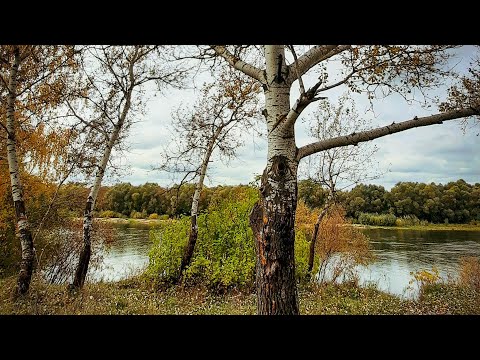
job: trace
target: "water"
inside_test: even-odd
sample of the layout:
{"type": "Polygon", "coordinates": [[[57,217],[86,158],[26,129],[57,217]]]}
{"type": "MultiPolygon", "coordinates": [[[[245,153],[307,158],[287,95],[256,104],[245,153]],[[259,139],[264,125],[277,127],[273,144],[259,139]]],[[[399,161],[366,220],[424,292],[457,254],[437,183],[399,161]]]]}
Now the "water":
{"type": "Polygon", "coordinates": [[[103,253],[103,263],[101,269],[88,273],[88,277],[89,281],[97,281],[101,280],[108,281],[117,281],[128,277],[143,270],[148,264],[149,259],[148,254],[152,244],[149,239],[149,232],[150,228],[141,226],[130,227],[118,225],[114,225],[114,229],[116,233],[115,241],[106,247],[100,249],[103,253]]]}
{"type": "Polygon", "coordinates": [[[470,231],[430,231],[408,230],[378,229],[364,229],[364,233],[369,236],[376,258],[375,262],[367,267],[359,269],[360,283],[375,282],[380,289],[395,294],[410,298],[416,296],[418,289],[408,282],[413,279],[411,273],[420,270],[431,270],[434,265],[439,271],[441,277],[445,279],[449,276],[455,278],[458,274],[458,270],[460,258],[466,256],[480,256],[480,232],[470,231]]]}
{"type": "MultiPolygon", "coordinates": [[[[382,290],[405,297],[415,297],[417,290],[414,286],[408,284],[412,277],[410,273],[420,270],[431,270],[434,265],[444,279],[449,276],[457,276],[460,257],[468,256],[480,256],[480,232],[470,231],[430,231],[375,229],[364,229],[364,233],[370,237],[373,250],[376,256],[375,262],[367,267],[358,268],[361,285],[372,281],[382,290]],[[410,285],[413,289],[408,289],[410,285]]],[[[104,250],[104,268],[88,275],[91,281],[97,281],[101,279],[108,281],[117,281],[145,268],[148,263],[148,252],[151,246],[149,238],[149,227],[134,227],[116,226],[118,236],[114,243],[104,250]]]]}

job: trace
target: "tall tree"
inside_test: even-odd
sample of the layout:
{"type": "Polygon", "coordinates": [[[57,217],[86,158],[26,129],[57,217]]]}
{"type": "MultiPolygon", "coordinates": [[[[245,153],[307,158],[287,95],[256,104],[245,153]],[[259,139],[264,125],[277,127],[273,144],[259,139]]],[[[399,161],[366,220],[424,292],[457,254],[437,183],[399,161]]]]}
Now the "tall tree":
{"type": "Polygon", "coordinates": [[[92,141],[96,146],[96,150],[92,155],[95,163],[94,180],[85,204],[83,226],[83,246],[80,254],[73,281],[69,288],[78,289],[83,287],[88,269],[91,253],[92,213],[113,148],[120,145],[133,121],[144,109],[146,99],[143,91],[146,83],[155,81],[160,90],[166,85],[179,86],[184,75],[184,71],[168,59],[168,49],[161,46],[94,46],[87,49],[86,60],[83,64],[84,79],[88,86],[88,91],[78,95],[82,101],[74,103],[68,102],[68,106],[73,117],[78,120],[78,127],[91,130],[92,141]]]}
{"type": "MultiPolygon", "coordinates": [[[[369,143],[334,148],[317,153],[307,158],[307,163],[305,170],[307,178],[327,189],[328,195],[315,224],[311,241],[308,267],[307,271],[310,275],[314,265],[315,247],[321,223],[331,206],[337,203],[337,191],[340,191],[364,181],[378,178],[381,174],[374,164],[374,154],[378,151],[378,147],[369,143]]],[[[329,100],[322,101],[312,116],[309,132],[311,136],[319,140],[326,140],[333,137],[345,135],[365,130],[369,127],[369,121],[360,117],[352,97],[346,93],[338,99],[338,105],[334,105],[329,100]]]]}
{"type": "Polygon", "coordinates": [[[182,182],[196,179],[196,183],[191,206],[191,225],[189,239],[182,257],[178,279],[180,279],[184,270],[188,267],[191,261],[198,235],[198,227],[197,220],[200,196],[203,188],[208,165],[216,151],[220,156],[227,161],[236,154],[236,150],[242,143],[242,132],[250,129],[254,126],[258,111],[258,97],[259,87],[257,83],[232,69],[227,68],[213,83],[204,85],[200,93],[200,98],[192,109],[178,109],[177,113],[173,115],[174,133],[176,140],[173,153],[165,152],[165,159],[160,169],[184,173],[182,182]]]}
{"type": "MultiPolygon", "coordinates": [[[[0,47],[0,81],[2,100],[2,111],[0,124],[6,134],[6,150],[11,186],[11,190],[15,211],[17,235],[21,245],[21,259],[20,270],[16,290],[17,294],[25,294],[29,288],[33,270],[34,260],[34,246],[24,198],[22,179],[22,157],[19,153],[19,135],[23,132],[30,133],[30,136],[37,134],[45,135],[42,119],[47,112],[60,104],[63,98],[62,91],[67,70],[75,67],[74,55],[76,54],[75,48],[71,46],[55,46],[12,45],[0,47]],[[35,131],[38,127],[42,131],[35,131]]],[[[36,149],[33,147],[28,150],[33,165],[51,164],[50,158],[52,154],[43,146],[36,149]]],[[[45,137],[38,137],[37,140],[41,139],[45,140],[45,137]]],[[[23,154],[27,153],[24,148],[23,154]]],[[[50,141],[50,146],[54,143],[50,141]]]]}
{"type": "Polygon", "coordinates": [[[439,86],[445,82],[438,79],[451,74],[442,68],[449,55],[449,46],[387,46],[319,45],[308,48],[298,57],[293,46],[288,46],[294,59],[287,65],[286,45],[265,45],[259,56],[263,58],[263,64],[251,62],[245,47],[216,45],[204,50],[215,52],[211,56],[221,57],[231,66],[260,82],[264,90],[265,100],[264,114],[267,126],[267,140],[268,144],[267,163],[262,178],[261,199],[252,211],[250,220],[256,243],[257,259],[257,309],[259,314],[299,314],[298,299],[295,277],[294,250],[294,223],[297,200],[297,169],[300,160],[315,153],[338,147],[356,144],[417,127],[439,124],[444,121],[478,115],[480,111],[480,106],[466,106],[435,114],[356,133],[322,140],[297,148],[295,140],[295,123],[304,109],[310,104],[323,98],[320,94],[343,85],[348,86],[350,90],[365,93],[372,99],[376,94],[384,96],[394,93],[399,93],[407,98],[413,96],[412,89],[416,88],[423,91],[433,86],[439,86]],[[315,67],[320,73],[318,79],[307,91],[302,76],[315,67]],[[291,87],[298,80],[300,95],[291,107],[291,87]],[[343,67],[334,73],[325,65],[334,60],[343,67]]]}

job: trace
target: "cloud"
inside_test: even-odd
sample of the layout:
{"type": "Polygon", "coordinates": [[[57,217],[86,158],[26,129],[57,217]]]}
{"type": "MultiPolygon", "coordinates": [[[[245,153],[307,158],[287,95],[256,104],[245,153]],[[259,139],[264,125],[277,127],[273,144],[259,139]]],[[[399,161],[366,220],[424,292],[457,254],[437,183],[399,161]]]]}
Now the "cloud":
{"type": "MultiPolygon", "coordinates": [[[[381,138],[373,141],[380,149],[374,157],[382,170],[391,169],[383,177],[371,182],[390,188],[399,181],[438,182],[444,183],[462,178],[468,182],[480,182],[480,138],[476,136],[478,127],[463,134],[457,121],[449,121],[442,125],[436,125],[414,129],[381,138]]],[[[151,170],[152,166],[156,165],[163,150],[171,137],[167,127],[171,120],[171,112],[182,103],[189,104],[195,100],[195,92],[191,90],[174,91],[152,99],[148,104],[147,115],[132,127],[129,139],[130,151],[121,162],[131,169],[120,179],[137,185],[148,181],[166,185],[171,183],[170,175],[151,170]]],[[[254,139],[258,147],[254,146],[250,138],[246,138],[246,143],[238,152],[238,159],[232,160],[227,166],[216,160],[209,165],[210,185],[247,183],[253,180],[255,174],[261,174],[266,164],[267,146],[265,139],[254,139]]],[[[415,116],[423,116],[438,112],[436,108],[424,108],[417,104],[407,104],[401,96],[394,95],[374,102],[374,113],[369,112],[362,115],[370,118],[373,126],[383,126],[395,122],[411,119],[415,116]]],[[[314,140],[308,134],[306,121],[316,105],[311,105],[302,115],[295,127],[297,146],[302,146],[314,140]]],[[[371,106],[364,95],[353,94],[360,114],[371,106]]],[[[340,88],[328,93],[329,99],[335,101],[345,90],[340,88]]],[[[444,99],[446,95],[445,87],[431,91],[431,95],[444,99]]],[[[305,76],[304,82],[307,87],[315,82],[316,75],[305,76]]],[[[291,98],[293,103],[298,95],[298,90],[294,87],[291,98]]],[[[468,65],[468,61],[464,60],[456,67],[464,68],[468,65]]],[[[471,50],[462,49],[462,55],[469,54],[471,50]]]]}

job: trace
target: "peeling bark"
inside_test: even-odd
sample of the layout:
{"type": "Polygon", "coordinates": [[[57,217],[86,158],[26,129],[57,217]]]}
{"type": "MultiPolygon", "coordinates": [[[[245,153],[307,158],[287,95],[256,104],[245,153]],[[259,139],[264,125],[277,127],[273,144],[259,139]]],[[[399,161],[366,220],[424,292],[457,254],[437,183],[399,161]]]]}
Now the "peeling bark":
{"type": "Polygon", "coordinates": [[[268,314],[290,315],[299,313],[298,298],[295,276],[294,244],[295,236],[294,224],[297,201],[297,172],[296,149],[293,125],[285,126],[282,122],[289,112],[290,85],[284,80],[288,77],[288,70],[285,65],[284,47],[280,46],[265,46],[267,85],[265,89],[266,108],[264,112],[267,121],[268,135],[268,151],[267,166],[263,173],[261,187],[261,198],[251,212],[250,223],[254,236],[257,255],[256,268],[257,308],[259,314],[268,314]]]}
{"type": "Polygon", "coordinates": [[[277,314],[284,315],[299,314],[298,299],[295,277],[294,244],[295,237],[294,224],[297,199],[296,172],[292,171],[286,158],[280,155],[273,158],[270,170],[266,170],[262,178],[261,199],[255,206],[251,213],[250,222],[255,237],[257,256],[256,270],[257,288],[257,306],[258,314],[277,314]]]}

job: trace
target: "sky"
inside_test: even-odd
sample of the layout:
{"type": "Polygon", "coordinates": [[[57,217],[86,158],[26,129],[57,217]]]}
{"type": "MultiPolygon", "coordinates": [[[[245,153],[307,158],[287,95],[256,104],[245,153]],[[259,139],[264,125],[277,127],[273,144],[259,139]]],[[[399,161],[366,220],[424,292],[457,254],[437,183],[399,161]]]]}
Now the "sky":
{"type": "MultiPolygon", "coordinates": [[[[373,142],[379,148],[373,160],[383,174],[380,178],[366,182],[383,186],[388,190],[398,182],[403,181],[445,183],[462,179],[470,183],[480,182],[480,125],[472,121],[468,129],[463,131],[460,122],[454,120],[442,124],[413,129],[374,140],[373,142]]],[[[169,126],[172,111],[181,104],[192,104],[199,92],[192,90],[172,90],[161,96],[156,96],[149,101],[146,115],[132,126],[128,139],[129,151],[117,157],[116,162],[121,165],[122,170],[119,175],[111,176],[104,183],[109,185],[119,182],[129,182],[134,185],[152,182],[165,186],[172,185],[172,175],[152,169],[159,163],[160,155],[170,140],[169,126]]],[[[226,164],[217,159],[209,164],[207,186],[245,184],[251,182],[255,176],[262,173],[266,163],[267,146],[265,138],[253,136],[245,138],[245,144],[237,151],[237,158],[226,164]]],[[[374,102],[374,113],[367,111],[370,107],[365,95],[354,95],[357,107],[362,116],[370,118],[374,126],[380,126],[411,119],[415,116],[425,116],[438,111],[434,108],[427,110],[416,104],[407,104],[401,96],[395,95],[374,102]]],[[[304,112],[296,124],[295,133],[298,148],[314,140],[308,134],[305,122],[315,109],[315,104],[311,104],[304,112]]],[[[472,47],[461,48],[456,60],[459,71],[466,69],[469,64],[468,58],[475,52],[472,47]]],[[[327,94],[330,100],[335,101],[346,89],[335,89],[327,94]]],[[[444,88],[439,88],[430,94],[439,96],[443,100],[446,96],[447,83],[444,88]]],[[[305,87],[314,82],[316,78],[312,75],[304,77],[305,87]]],[[[298,89],[292,89],[291,103],[295,101],[298,94],[298,89]]],[[[196,85],[199,86],[207,77],[196,79],[196,85]]]]}

